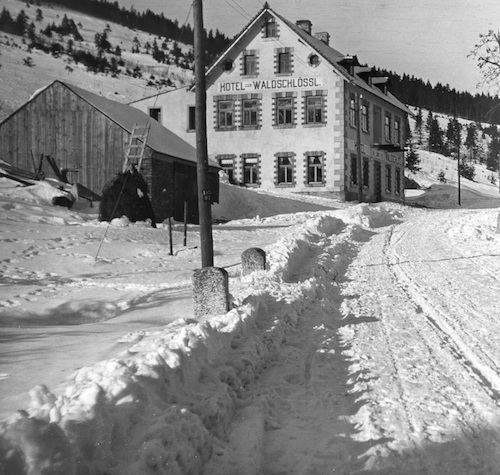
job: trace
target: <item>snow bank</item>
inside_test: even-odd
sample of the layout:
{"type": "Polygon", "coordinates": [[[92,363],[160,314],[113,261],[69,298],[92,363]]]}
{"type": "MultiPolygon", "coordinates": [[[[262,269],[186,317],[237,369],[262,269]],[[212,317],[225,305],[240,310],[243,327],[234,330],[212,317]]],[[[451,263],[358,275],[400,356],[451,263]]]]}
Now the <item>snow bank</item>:
{"type": "MultiPolygon", "coordinates": [[[[213,451],[216,439],[226,437],[234,411],[256,401],[246,401],[246,390],[281,347],[288,332],[293,331],[306,308],[317,298],[323,287],[333,285],[337,274],[346,266],[355,249],[355,241],[365,240],[370,227],[392,223],[403,209],[397,205],[360,205],[350,209],[318,214],[295,227],[268,250],[269,270],[254,273],[243,283],[230,312],[201,321],[186,319],[178,320],[158,331],[140,331],[129,334],[123,340],[132,343],[120,356],[76,371],[61,396],[56,396],[45,386],[37,386],[31,392],[31,404],[2,423],[0,430],[0,473],[106,474],[200,474],[213,451]]],[[[267,428],[276,424],[273,395],[261,395],[262,417],[267,428]]]]}

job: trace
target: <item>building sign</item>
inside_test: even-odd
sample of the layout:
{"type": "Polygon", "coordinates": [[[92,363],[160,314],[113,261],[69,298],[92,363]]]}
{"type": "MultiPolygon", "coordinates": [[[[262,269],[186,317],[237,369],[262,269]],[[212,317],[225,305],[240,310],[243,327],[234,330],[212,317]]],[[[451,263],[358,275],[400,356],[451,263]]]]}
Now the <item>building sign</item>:
{"type": "Polygon", "coordinates": [[[292,89],[313,88],[322,87],[322,78],[316,77],[301,77],[297,78],[264,79],[256,79],[240,81],[218,83],[218,93],[239,92],[250,92],[271,90],[273,91],[287,89],[292,89]]]}

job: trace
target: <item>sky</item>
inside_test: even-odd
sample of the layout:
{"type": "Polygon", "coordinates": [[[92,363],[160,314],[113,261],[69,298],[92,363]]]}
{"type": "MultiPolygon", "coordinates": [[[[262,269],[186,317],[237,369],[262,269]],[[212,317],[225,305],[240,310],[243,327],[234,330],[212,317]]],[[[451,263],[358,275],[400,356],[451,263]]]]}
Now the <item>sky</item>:
{"type": "MultiPolygon", "coordinates": [[[[390,70],[399,74],[406,73],[430,82],[434,85],[439,82],[461,91],[478,92],[489,92],[486,88],[476,88],[482,78],[474,59],[467,57],[479,39],[479,34],[500,28],[500,2],[495,0],[278,0],[269,0],[269,5],[278,13],[290,20],[309,19],[313,25],[313,32],[326,31],[331,35],[330,45],[344,54],[356,54],[362,63],[390,70]]],[[[204,28],[220,31],[230,37],[241,31],[263,6],[264,0],[204,0],[204,28]]],[[[138,0],[119,0],[120,4],[126,7],[133,5],[139,11],[149,8],[183,24],[186,20],[192,24],[191,3],[187,0],[141,0],[140,7],[138,0]]]]}

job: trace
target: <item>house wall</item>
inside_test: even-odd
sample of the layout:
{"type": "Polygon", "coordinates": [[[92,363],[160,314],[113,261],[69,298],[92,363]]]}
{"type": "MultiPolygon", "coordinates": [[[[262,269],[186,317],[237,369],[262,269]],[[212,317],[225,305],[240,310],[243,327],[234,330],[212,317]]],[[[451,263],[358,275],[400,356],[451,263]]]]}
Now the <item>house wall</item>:
{"type": "Polygon", "coordinates": [[[326,191],[342,194],[344,186],[344,118],[342,113],[344,81],[324,59],[312,65],[309,58],[315,53],[311,47],[297,40],[297,36],[284,23],[278,22],[278,37],[265,38],[263,32],[263,22],[258,22],[231,58],[233,67],[225,69],[223,64],[214,81],[207,85],[207,130],[210,157],[224,164],[233,159],[233,181],[248,186],[257,186],[264,189],[285,189],[295,192],[311,192],[326,191]],[[315,123],[307,123],[306,100],[311,96],[323,101],[321,120],[315,123]],[[277,100],[287,98],[292,100],[291,123],[279,124],[277,118],[279,113],[277,100]],[[244,102],[248,99],[258,99],[256,124],[248,126],[244,123],[244,102]],[[233,105],[233,126],[226,127],[220,121],[220,101],[231,101],[233,105]],[[317,156],[322,163],[321,179],[308,179],[308,157],[317,156]],[[291,181],[285,182],[280,178],[279,159],[286,156],[293,164],[291,181]],[[291,56],[291,71],[287,73],[277,72],[277,63],[280,52],[289,52],[291,56]],[[257,183],[250,183],[245,173],[245,161],[257,161],[257,183]],[[247,54],[255,55],[255,74],[245,74],[244,60],[247,54]]]}
{"type": "Polygon", "coordinates": [[[345,90],[345,102],[344,109],[346,142],[345,157],[345,172],[346,200],[357,200],[359,196],[359,177],[357,173],[360,166],[362,171],[361,176],[363,201],[373,202],[380,201],[402,201],[404,197],[404,153],[383,150],[380,146],[393,145],[395,149],[404,147],[406,140],[406,132],[407,116],[398,108],[383,100],[378,96],[347,83],[345,90]],[[358,102],[366,107],[367,113],[367,127],[364,128],[361,111],[357,119],[360,123],[361,162],[358,159],[357,145],[358,141],[358,124],[353,124],[351,118],[352,110],[351,101],[354,97],[357,107],[358,102]],[[388,115],[390,129],[386,137],[385,122],[386,114],[388,115]],[[399,122],[399,135],[396,131],[396,122],[399,122]],[[377,107],[381,114],[374,112],[377,107]],[[368,167],[367,173],[363,168],[368,167]]]}
{"type": "MultiPolygon", "coordinates": [[[[406,113],[389,98],[368,85],[364,86],[352,76],[343,74],[277,17],[277,36],[265,38],[264,23],[272,14],[266,13],[238,39],[207,77],[207,136],[209,157],[219,163],[229,173],[233,183],[266,189],[283,189],[293,192],[329,192],[350,200],[358,200],[358,178],[352,179],[357,167],[367,171],[360,177],[363,182],[362,199],[367,202],[385,200],[402,201],[404,197],[404,153],[395,151],[405,145],[406,113]],[[358,149],[357,127],[351,123],[350,97],[362,95],[362,102],[367,104],[368,129],[360,131],[361,161],[357,159],[358,149]],[[291,123],[279,124],[277,105],[279,98],[292,99],[291,123]],[[310,123],[308,115],[307,101],[313,96],[323,101],[321,120],[310,123]],[[277,69],[279,54],[285,52],[291,53],[291,69],[289,73],[280,73],[277,69]],[[292,169],[292,179],[281,180],[279,161],[289,158],[292,169]],[[249,114],[244,105],[256,100],[256,121],[252,124],[244,123],[249,114]],[[314,179],[310,162],[316,156],[321,162],[320,179],[314,179]],[[384,117],[387,112],[391,118],[391,138],[384,138],[384,117]],[[245,56],[254,56],[254,69],[249,72],[245,65],[245,56]],[[394,130],[396,119],[400,126],[400,139],[396,141],[394,130]],[[394,144],[391,152],[380,146],[394,144]],[[374,130],[379,115],[379,134],[374,130]],[[223,107],[229,108],[229,115],[223,107]]],[[[161,107],[161,123],[195,146],[195,133],[189,125],[189,107],[195,107],[195,94],[185,89],[164,94],[132,104],[145,112],[151,107],[161,107]]]]}
{"type": "Polygon", "coordinates": [[[160,109],[159,122],[165,127],[180,137],[194,147],[196,146],[196,137],[195,130],[189,127],[189,108],[195,106],[195,93],[186,88],[180,88],[178,89],[147,98],[129,104],[149,115],[150,115],[150,109],[160,109]]]}
{"type": "MultiPolygon", "coordinates": [[[[41,154],[54,157],[61,168],[78,169],[78,173],[69,173],[68,179],[78,181],[100,195],[105,184],[121,170],[123,165],[124,150],[129,134],[103,114],[76,95],[62,84],[55,82],[0,125],[0,157],[13,165],[29,170],[33,170],[32,156],[37,165],[41,154]]],[[[49,176],[54,176],[48,164],[44,164],[44,172],[49,176]]]]}

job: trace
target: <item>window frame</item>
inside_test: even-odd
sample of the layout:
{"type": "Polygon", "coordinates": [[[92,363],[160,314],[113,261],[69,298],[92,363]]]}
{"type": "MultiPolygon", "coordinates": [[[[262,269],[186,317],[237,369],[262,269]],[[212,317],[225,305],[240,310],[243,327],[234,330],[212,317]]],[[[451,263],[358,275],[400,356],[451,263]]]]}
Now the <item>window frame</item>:
{"type": "Polygon", "coordinates": [[[364,156],[362,167],[363,165],[362,173],[362,177],[363,187],[368,188],[369,188],[370,182],[370,163],[368,158],[364,156]]]}
{"type": "Polygon", "coordinates": [[[305,97],[305,124],[325,124],[325,115],[324,106],[325,102],[323,96],[314,96],[310,95],[305,97]],[[310,105],[309,102],[312,101],[318,101],[320,105],[310,105]],[[318,111],[320,116],[319,120],[316,120],[317,115],[318,111]],[[310,113],[312,110],[312,116],[313,120],[310,120],[310,113]]]}
{"type": "Polygon", "coordinates": [[[357,128],[357,119],[356,100],[355,96],[352,92],[349,97],[349,125],[354,128],[357,128]]]}
{"type": "Polygon", "coordinates": [[[295,184],[295,166],[293,158],[293,155],[289,155],[277,156],[277,185],[286,186],[290,186],[295,184]],[[284,180],[281,180],[282,175],[282,171],[284,171],[284,180]],[[282,163],[286,160],[289,163],[282,163]]]}
{"type": "Polygon", "coordinates": [[[245,53],[243,56],[243,70],[242,75],[245,76],[253,76],[257,75],[257,55],[254,53],[245,53]],[[248,62],[249,58],[252,58],[252,60],[248,62]]]}
{"type": "Polygon", "coordinates": [[[384,138],[386,142],[391,142],[392,138],[392,116],[390,112],[385,112],[384,119],[384,138]]]}
{"type": "Polygon", "coordinates": [[[321,185],[325,183],[324,153],[308,153],[306,156],[306,183],[313,186],[321,185]],[[312,163],[313,160],[318,160],[320,163],[312,163]],[[311,179],[311,170],[314,177],[312,177],[317,179],[311,179]],[[320,171],[319,174],[320,176],[318,180],[318,170],[320,171]]]}
{"type": "Polygon", "coordinates": [[[285,75],[286,74],[292,74],[292,51],[283,51],[277,53],[278,57],[277,58],[277,73],[285,75]]]}
{"type": "Polygon", "coordinates": [[[362,102],[361,107],[360,115],[361,125],[361,130],[366,133],[369,133],[370,131],[369,103],[365,102],[362,102]]]}
{"type": "Polygon", "coordinates": [[[350,173],[350,181],[351,185],[358,185],[358,156],[354,154],[351,154],[350,173]]]}
{"type": "Polygon", "coordinates": [[[245,129],[252,128],[257,128],[259,124],[259,100],[255,98],[244,99],[244,97],[241,101],[241,127],[245,129]],[[255,104],[252,108],[245,107],[245,103],[250,103],[251,102],[255,104]],[[250,121],[245,120],[250,113],[250,121]],[[254,123],[252,119],[252,118],[254,118],[254,123]]]}
{"type": "Polygon", "coordinates": [[[385,178],[386,192],[388,193],[392,193],[392,167],[390,164],[386,164],[385,167],[385,178]]]}
{"type": "Polygon", "coordinates": [[[253,156],[243,157],[242,165],[243,175],[243,185],[257,186],[260,184],[259,163],[259,159],[257,155],[253,156]],[[247,179],[247,170],[248,172],[248,179],[247,179]],[[255,180],[252,178],[255,177],[255,180]]]}
{"type": "Polygon", "coordinates": [[[394,122],[394,143],[399,145],[402,143],[401,140],[401,120],[399,117],[395,117],[394,122]]]}
{"type": "Polygon", "coordinates": [[[275,105],[276,109],[275,114],[275,125],[283,127],[291,126],[295,125],[295,119],[294,115],[295,107],[295,98],[290,96],[283,97],[275,97],[275,105]],[[280,107],[280,103],[285,101],[289,101],[290,105],[289,107],[280,107]],[[280,123],[280,115],[284,110],[284,121],[280,123]],[[289,121],[287,121],[287,113],[289,113],[289,121]]]}
{"type": "Polygon", "coordinates": [[[161,124],[162,112],[162,108],[160,107],[152,107],[148,109],[148,116],[155,120],[161,124]],[[156,118],[155,116],[156,114],[156,118]]]}
{"type": "Polygon", "coordinates": [[[264,28],[264,38],[274,38],[278,37],[278,28],[276,20],[273,18],[269,18],[265,21],[264,28]]]}
{"type": "Polygon", "coordinates": [[[217,130],[231,130],[235,128],[235,100],[229,99],[221,99],[217,101],[217,130]],[[230,104],[230,108],[222,110],[221,107],[224,104],[230,104]],[[229,116],[231,124],[226,123],[229,116]],[[225,120],[221,120],[223,116],[225,120]],[[224,124],[221,122],[225,122],[224,124]]]}

